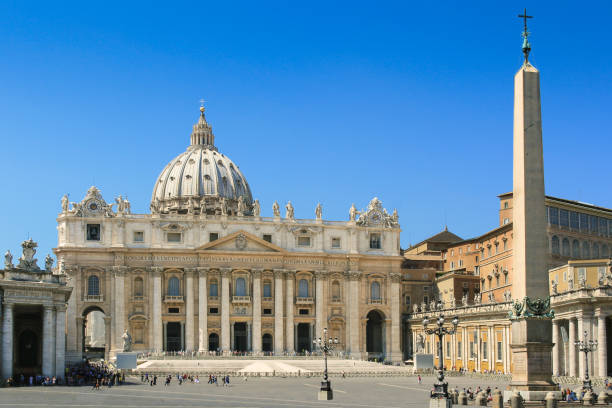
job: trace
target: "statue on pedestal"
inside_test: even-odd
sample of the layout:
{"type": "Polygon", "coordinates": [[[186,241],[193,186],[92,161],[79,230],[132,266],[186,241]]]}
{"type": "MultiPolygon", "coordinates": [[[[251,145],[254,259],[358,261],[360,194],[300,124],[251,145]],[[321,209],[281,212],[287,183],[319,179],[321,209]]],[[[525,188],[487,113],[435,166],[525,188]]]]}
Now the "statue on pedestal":
{"type": "Polygon", "coordinates": [[[285,218],[289,219],[293,219],[294,217],[294,208],[290,201],[289,201],[286,206],[286,214],[285,218]]]}
{"type": "Polygon", "coordinates": [[[131,335],[129,333],[127,329],[126,329],[123,335],[121,336],[124,342],[123,349],[124,352],[128,352],[131,351],[132,341],[131,335]]]}
{"type": "Polygon", "coordinates": [[[322,218],[322,207],[321,203],[318,203],[315,210],[316,219],[319,220],[323,219],[322,218]]]}
{"type": "Polygon", "coordinates": [[[355,221],[356,219],[357,214],[357,210],[354,203],[353,203],[349,210],[349,220],[351,221],[355,221]]]}
{"type": "Polygon", "coordinates": [[[54,261],[52,257],[51,257],[49,253],[45,258],[45,270],[49,272],[51,271],[54,261]]]}
{"type": "Polygon", "coordinates": [[[14,266],[12,262],[13,256],[10,251],[11,250],[7,250],[5,254],[5,261],[4,266],[5,264],[5,269],[10,269],[14,268],[14,266]]]}
{"type": "Polygon", "coordinates": [[[244,216],[244,213],[246,208],[243,196],[240,196],[238,200],[237,207],[237,215],[240,217],[244,216]]]}
{"type": "Polygon", "coordinates": [[[261,216],[260,215],[261,209],[259,201],[256,199],[253,204],[253,215],[257,217],[261,216]]]}
{"type": "Polygon", "coordinates": [[[280,209],[279,204],[275,201],[272,208],[273,210],[274,217],[280,217],[280,209]]]}
{"type": "Polygon", "coordinates": [[[67,195],[66,194],[62,197],[61,202],[62,212],[63,214],[67,214],[69,210],[69,200],[67,195]]]}

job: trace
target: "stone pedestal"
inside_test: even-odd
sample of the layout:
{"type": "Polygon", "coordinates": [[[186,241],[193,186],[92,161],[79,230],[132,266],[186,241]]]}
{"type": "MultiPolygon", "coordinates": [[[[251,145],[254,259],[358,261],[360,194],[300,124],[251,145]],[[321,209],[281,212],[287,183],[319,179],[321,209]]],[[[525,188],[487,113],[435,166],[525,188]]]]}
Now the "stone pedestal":
{"type": "Polygon", "coordinates": [[[332,400],[333,398],[333,392],[331,388],[331,382],[329,381],[322,381],[321,384],[321,388],[319,392],[318,393],[318,400],[332,400]]]}

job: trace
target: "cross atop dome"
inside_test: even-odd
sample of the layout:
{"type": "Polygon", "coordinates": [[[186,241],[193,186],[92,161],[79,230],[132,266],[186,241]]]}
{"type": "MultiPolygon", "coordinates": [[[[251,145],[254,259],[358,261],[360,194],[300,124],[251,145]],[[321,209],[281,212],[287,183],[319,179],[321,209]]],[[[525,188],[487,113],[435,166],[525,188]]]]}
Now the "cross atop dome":
{"type": "Polygon", "coordinates": [[[193,130],[191,136],[191,144],[192,146],[196,145],[205,146],[210,148],[216,150],[214,143],[214,135],[212,131],[212,127],[207,123],[204,112],[205,112],[205,108],[204,103],[206,102],[203,98],[199,101],[201,105],[199,109],[200,111],[200,116],[198,122],[193,126],[193,130]]]}

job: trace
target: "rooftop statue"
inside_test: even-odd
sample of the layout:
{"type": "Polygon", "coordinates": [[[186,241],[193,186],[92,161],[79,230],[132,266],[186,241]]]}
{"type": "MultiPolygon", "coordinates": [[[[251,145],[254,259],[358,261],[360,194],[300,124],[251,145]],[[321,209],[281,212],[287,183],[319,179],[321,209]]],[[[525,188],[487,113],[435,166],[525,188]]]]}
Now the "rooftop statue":
{"type": "Polygon", "coordinates": [[[351,221],[355,221],[357,216],[358,212],[356,208],[354,203],[353,203],[349,211],[349,220],[351,221]]]}
{"type": "Polygon", "coordinates": [[[280,217],[280,209],[279,205],[276,200],[273,204],[272,209],[273,209],[273,213],[275,217],[280,217]]]}
{"type": "Polygon", "coordinates": [[[67,214],[69,210],[69,202],[68,195],[65,194],[62,198],[61,201],[62,212],[63,214],[67,214]]]}
{"type": "Polygon", "coordinates": [[[244,216],[244,215],[246,208],[245,202],[243,196],[240,196],[238,200],[237,207],[237,215],[240,216],[244,216]]]}
{"type": "Polygon", "coordinates": [[[316,219],[319,220],[323,219],[322,218],[322,207],[321,203],[318,203],[315,210],[316,219]]]}
{"type": "Polygon", "coordinates": [[[259,201],[257,199],[254,201],[253,208],[253,215],[257,217],[261,216],[260,215],[261,209],[259,201]]]}
{"type": "Polygon", "coordinates": [[[52,257],[51,257],[49,253],[45,258],[45,269],[47,272],[51,272],[53,265],[54,261],[52,257]]]}
{"type": "Polygon", "coordinates": [[[19,259],[19,263],[17,267],[21,269],[32,271],[39,271],[40,269],[37,265],[37,261],[34,257],[36,251],[37,243],[30,239],[23,242],[22,245],[22,255],[19,259]]]}
{"type": "Polygon", "coordinates": [[[5,259],[4,266],[5,264],[5,269],[10,269],[14,268],[14,266],[12,262],[13,258],[13,256],[10,251],[11,250],[7,250],[5,254],[5,259]]]}
{"type": "Polygon", "coordinates": [[[289,201],[286,206],[286,214],[285,218],[289,219],[293,219],[294,217],[294,208],[290,201],[289,201]]]}

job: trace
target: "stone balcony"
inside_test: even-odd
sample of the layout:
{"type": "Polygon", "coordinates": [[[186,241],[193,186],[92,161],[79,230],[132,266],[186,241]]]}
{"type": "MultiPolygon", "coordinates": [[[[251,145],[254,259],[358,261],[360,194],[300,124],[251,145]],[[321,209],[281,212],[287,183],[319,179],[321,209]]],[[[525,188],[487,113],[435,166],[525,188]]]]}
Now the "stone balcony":
{"type": "Polygon", "coordinates": [[[367,300],[367,304],[377,304],[379,305],[386,304],[386,302],[384,299],[380,298],[370,298],[368,299],[367,300]]]}
{"type": "Polygon", "coordinates": [[[104,300],[104,296],[102,295],[85,295],[83,300],[86,302],[103,302],[104,300]]]}
{"type": "Polygon", "coordinates": [[[169,303],[183,303],[184,301],[184,297],[182,296],[174,296],[166,295],[164,298],[164,302],[169,303]]]}
{"type": "Polygon", "coordinates": [[[144,302],[144,296],[133,296],[132,299],[133,302],[144,302]]]}
{"type": "Polygon", "coordinates": [[[232,304],[245,304],[251,303],[251,296],[232,296],[232,304]]]}
{"type": "Polygon", "coordinates": [[[210,302],[217,303],[219,301],[219,297],[217,296],[208,296],[208,301],[210,302]]]}
{"type": "Polygon", "coordinates": [[[273,303],[273,298],[271,297],[263,297],[262,300],[263,303],[273,303]]]}
{"type": "Polygon", "coordinates": [[[296,302],[294,302],[298,305],[310,305],[314,303],[314,298],[312,297],[296,297],[296,302]]]}

